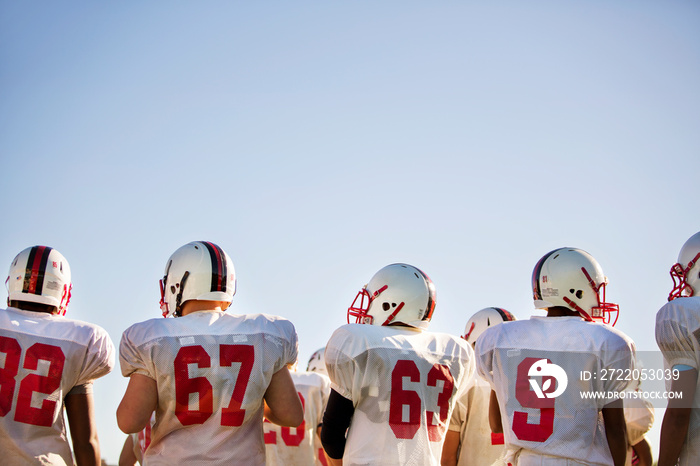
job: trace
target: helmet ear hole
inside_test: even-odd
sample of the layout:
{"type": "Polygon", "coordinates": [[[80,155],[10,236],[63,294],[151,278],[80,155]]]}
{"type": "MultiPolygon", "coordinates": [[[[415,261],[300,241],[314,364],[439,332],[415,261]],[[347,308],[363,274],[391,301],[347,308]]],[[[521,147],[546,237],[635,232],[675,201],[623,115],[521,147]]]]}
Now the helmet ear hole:
{"type": "MultiPolygon", "coordinates": [[[[383,311],[388,311],[391,307],[390,303],[386,302],[382,303],[382,305],[383,311]]],[[[395,307],[395,304],[394,305],[395,307]]]]}
{"type": "Polygon", "coordinates": [[[582,299],[583,297],[583,291],[581,290],[577,290],[576,292],[576,296],[578,299],[582,299]]]}

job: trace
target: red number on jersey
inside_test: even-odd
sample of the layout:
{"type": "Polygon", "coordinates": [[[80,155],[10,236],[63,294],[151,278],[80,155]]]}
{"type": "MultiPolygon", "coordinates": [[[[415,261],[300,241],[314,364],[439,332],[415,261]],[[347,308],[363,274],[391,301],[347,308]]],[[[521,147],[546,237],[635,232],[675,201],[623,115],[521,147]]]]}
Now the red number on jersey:
{"type": "Polygon", "coordinates": [[[11,409],[14,398],[14,394],[16,383],[15,378],[18,373],[21,354],[21,348],[18,342],[14,339],[2,336],[0,336],[0,352],[5,353],[5,361],[4,366],[0,371],[0,416],[4,417],[11,409]]]}
{"type": "Polygon", "coordinates": [[[428,386],[437,387],[437,381],[443,381],[443,389],[439,395],[437,400],[437,404],[439,408],[439,413],[427,412],[427,420],[429,440],[435,442],[439,442],[445,433],[447,426],[447,418],[449,410],[449,402],[452,395],[454,385],[454,381],[448,367],[443,365],[434,365],[431,369],[428,375],[428,386]],[[434,424],[435,415],[439,416],[440,424],[434,424]]]}
{"type": "MultiPolygon", "coordinates": [[[[295,434],[290,433],[292,428],[283,426],[281,429],[281,436],[285,445],[290,446],[296,447],[300,445],[303,440],[305,436],[305,419],[299,426],[295,428],[295,434]]],[[[298,393],[302,406],[303,410],[305,410],[305,401],[301,393],[298,393]]]]}
{"type": "MultiPolygon", "coordinates": [[[[211,383],[204,377],[189,378],[188,364],[196,364],[198,368],[206,368],[211,367],[211,358],[201,345],[181,347],[174,361],[176,400],[176,415],[183,425],[203,424],[213,413],[213,391],[211,383]],[[198,409],[190,409],[189,402],[191,393],[197,393],[199,398],[198,409]]],[[[254,363],[254,347],[249,345],[220,345],[220,366],[229,368],[235,362],[241,363],[229,406],[222,408],[221,422],[222,426],[241,426],[246,410],[240,409],[254,363]]]]}
{"type": "Polygon", "coordinates": [[[16,421],[34,425],[48,427],[52,425],[57,401],[44,399],[40,408],[31,407],[33,393],[52,394],[60,388],[61,378],[66,357],[60,347],[35,342],[26,352],[23,368],[30,370],[37,370],[39,360],[49,362],[48,374],[44,376],[36,374],[28,374],[21,382],[18,395],[15,416],[16,421]]]}
{"type": "MultiPolygon", "coordinates": [[[[36,343],[27,350],[24,360],[23,368],[32,371],[37,371],[40,359],[49,363],[47,375],[31,374],[26,375],[20,383],[17,398],[14,420],[26,424],[49,427],[53,424],[54,414],[56,410],[57,401],[44,398],[39,408],[32,406],[32,398],[34,393],[50,395],[59,390],[66,357],[60,347],[40,343],[36,343]]],[[[21,348],[19,343],[14,339],[7,337],[0,337],[0,352],[5,353],[5,360],[4,367],[0,369],[0,416],[4,416],[11,410],[16,384],[15,378],[19,371],[19,364],[21,356],[21,348]]]]}
{"type": "Polygon", "coordinates": [[[421,399],[417,392],[403,389],[403,381],[404,377],[408,377],[411,382],[420,382],[420,372],[414,361],[408,360],[398,360],[392,372],[390,407],[390,426],[397,439],[412,439],[420,427],[421,423],[421,399]],[[408,421],[403,421],[404,406],[408,407],[408,421]]]}
{"type": "Polygon", "coordinates": [[[252,370],[254,362],[254,347],[251,345],[220,345],[220,361],[221,366],[226,367],[230,366],[235,362],[240,363],[239,373],[234,388],[230,403],[228,407],[223,408],[221,425],[226,426],[241,426],[244,419],[245,411],[240,408],[242,403],[252,370]]]}
{"type": "MultiPolygon", "coordinates": [[[[392,372],[390,407],[390,426],[397,439],[412,439],[420,427],[421,423],[422,400],[416,391],[403,389],[404,378],[408,378],[412,382],[421,382],[421,373],[413,360],[398,360],[392,372]],[[404,421],[404,411],[407,411],[407,420],[404,421]]],[[[437,381],[443,381],[443,388],[437,399],[437,404],[440,413],[426,412],[429,440],[435,442],[440,441],[446,427],[447,416],[449,411],[449,402],[452,396],[454,381],[448,367],[441,365],[434,365],[429,372],[427,378],[427,386],[437,387],[437,381]],[[440,424],[435,424],[434,419],[437,414],[440,420],[440,424]],[[444,426],[442,431],[440,425],[444,426]]]]}
{"type": "MultiPolygon", "coordinates": [[[[269,431],[264,433],[264,443],[267,444],[276,444],[277,440],[277,432],[275,431],[269,431]]],[[[270,421],[266,419],[264,419],[264,423],[270,423],[270,421]]]]}
{"type": "Polygon", "coordinates": [[[530,386],[528,372],[531,366],[542,358],[537,358],[527,357],[518,366],[516,384],[516,398],[522,407],[527,408],[540,409],[540,418],[539,423],[528,423],[528,412],[515,411],[513,417],[512,429],[518,439],[526,441],[543,442],[549,438],[553,432],[554,410],[555,402],[555,398],[538,398],[534,391],[532,391],[530,386]]]}
{"type": "MultiPolygon", "coordinates": [[[[291,447],[296,447],[300,445],[305,436],[305,419],[295,430],[294,434],[290,433],[292,428],[284,426],[280,428],[281,437],[285,445],[291,447]]],[[[264,440],[265,444],[271,444],[276,445],[277,441],[277,433],[275,430],[264,433],[264,440]]],[[[305,410],[305,401],[301,393],[297,392],[302,405],[303,410],[305,410]]],[[[270,423],[266,418],[264,422],[270,423]]]]}
{"type": "Polygon", "coordinates": [[[189,378],[188,364],[196,364],[198,368],[206,368],[211,367],[211,358],[201,345],[181,347],[174,361],[174,366],[176,397],[176,405],[175,414],[183,425],[203,424],[213,413],[213,403],[212,386],[206,377],[189,378]],[[190,409],[189,404],[191,393],[199,393],[198,409],[190,409]]]}

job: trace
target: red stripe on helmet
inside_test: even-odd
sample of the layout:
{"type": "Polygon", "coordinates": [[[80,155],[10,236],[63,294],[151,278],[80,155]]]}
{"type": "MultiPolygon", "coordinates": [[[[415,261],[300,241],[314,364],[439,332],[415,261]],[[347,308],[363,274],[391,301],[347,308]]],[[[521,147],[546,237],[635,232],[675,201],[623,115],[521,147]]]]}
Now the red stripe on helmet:
{"type": "Polygon", "coordinates": [[[532,279],[531,281],[533,293],[533,300],[542,300],[542,296],[540,286],[540,277],[542,268],[546,260],[554,253],[564,248],[558,248],[548,253],[541,258],[535,266],[533,270],[532,279]]]}
{"type": "Polygon", "coordinates": [[[41,295],[43,291],[43,287],[44,277],[49,255],[52,249],[52,248],[44,246],[34,246],[31,250],[28,258],[23,287],[23,292],[31,294],[41,295]]]}
{"type": "Polygon", "coordinates": [[[495,307],[492,309],[495,309],[501,316],[504,322],[507,321],[512,321],[516,320],[513,314],[512,314],[508,311],[502,308],[499,308],[495,307]]]}
{"type": "Polygon", "coordinates": [[[227,273],[225,256],[223,250],[215,244],[210,242],[202,241],[209,251],[212,265],[212,278],[210,291],[214,292],[217,291],[226,292],[226,279],[227,273]]]}
{"type": "Polygon", "coordinates": [[[427,274],[420,269],[416,268],[420,273],[425,281],[426,285],[428,289],[428,301],[426,305],[426,311],[422,319],[423,320],[430,321],[436,305],[433,292],[434,286],[431,280],[427,274]]]}

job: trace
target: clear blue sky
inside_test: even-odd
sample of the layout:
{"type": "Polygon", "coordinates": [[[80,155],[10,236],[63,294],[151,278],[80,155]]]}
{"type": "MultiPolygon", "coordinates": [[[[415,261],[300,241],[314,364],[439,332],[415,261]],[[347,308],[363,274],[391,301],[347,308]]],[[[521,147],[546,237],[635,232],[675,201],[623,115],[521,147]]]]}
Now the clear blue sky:
{"type": "MultiPolygon", "coordinates": [[[[654,316],[670,289],[669,269],[685,239],[700,229],[697,200],[700,142],[700,4],[693,1],[458,1],[230,2],[1,2],[0,9],[0,196],[4,201],[0,266],[7,266],[19,250],[38,243],[55,247],[67,257],[73,269],[74,297],[67,316],[96,323],[108,330],[117,346],[126,326],[158,315],[158,282],[168,257],[177,247],[192,240],[212,240],[228,251],[236,267],[239,288],[231,312],[266,312],[292,319],[299,333],[301,366],[345,319],[345,311],[359,289],[381,266],[401,260],[422,268],[435,282],[439,298],[431,329],[460,334],[470,314],[486,306],[503,306],[522,319],[534,313],[529,286],[532,267],[543,254],[562,245],[584,248],[598,259],[610,279],[608,298],[622,306],[618,327],[630,335],[641,349],[654,350],[654,316]]],[[[114,412],[127,384],[118,369],[95,384],[103,457],[115,464],[125,436],[117,429],[114,412]]]]}

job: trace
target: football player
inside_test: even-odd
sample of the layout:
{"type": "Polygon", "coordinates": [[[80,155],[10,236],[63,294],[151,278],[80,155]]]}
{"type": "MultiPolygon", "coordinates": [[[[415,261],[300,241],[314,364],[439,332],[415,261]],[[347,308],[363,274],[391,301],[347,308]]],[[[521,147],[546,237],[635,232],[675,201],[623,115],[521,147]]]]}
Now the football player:
{"type": "MultiPolygon", "coordinates": [[[[478,375],[465,394],[457,400],[450,422],[443,447],[441,462],[441,466],[476,466],[491,465],[503,455],[504,449],[503,433],[493,433],[489,423],[489,409],[492,392],[490,385],[478,375]]],[[[488,307],[477,312],[467,321],[463,337],[473,348],[477,339],[487,328],[502,323],[516,320],[514,316],[505,309],[494,307],[488,307]]]]}
{"type": "Polygon", "coordinates": [[[12,261],[6,283],[8,291],[8,309],[0,309],[0,438],[1,464],[23,464],[74,465],[64,419],[64,409],[67,417],[75,460],[79,466],[101,464],[100,449],[94,416],[93,381],[109,373],[114,365],[114,346],[106,331],[96,325],[64,318],[71,295],[71,272],[67,260],[55,249],[45,246],[35,246],[23,250],[12,261]]]}
{"type": "Polygon", "coordinates": [[[307,365],[307,372],[317,372],[327,376],[328,374],[325,364],[325,347],[314,352],[311,356],[307,365]]]}
{"type": "Polygon", "coordinates": [[[436,294],[433,282],[420,270],[408,264],[393,264],[380,269],[358,294],[348,311],[348,320],[354,317],[355,323],[342,326],[334,332],[326,346],[325,360],[332,388],[323,420],[321,440],[332,465],[416,465],[425,466],[438,464],[447,427],[456,399],[464,391],[474,375],[473,349],[461,338],[426,331],[434,311],[436,294]]]}
{"type": "MultiPolygon", "coordinates": [[[[647,400],[640,397],[625,397],[624,402],[624,412],[626,424],[629,447],[626,462],[626,466],[652,466],[653,460],[651,446],[645,436],[653,425],[655,414],[654,406],[647,400]]],[[[633,380],[627,390],[630,392],[640,392],[641,388],[639,384],[640,380],[633,380]]]]}
{"type": "Polygon", "coordinates": [[[680,250],[677,263],[671,268],[671,276],[675,284],[668,298],[669,302],[658,311],[656,318],[656,341],[663,354],[665,363],[678,375],[677,380],[670,380],[670,392],[682,393],[682,398],[669,399],[661,428],[658,466],[663,466],[679,464],[683,466],[700,464],[700,381],[697,376],[700,365],[700,231],[689,238],[680,250]]]}
{"type": "Polygon", "coordinates": [[[285,427],[276,425],[264,420],[264,435],[266,451],[266,466],[307,465],[326,466],[326,459],[323,453],[319,437],[323,414],[330,391],[330,381],[327,376],[319,372],[299,371],[295,369],[290,371],[304,410],[304,421],[296,428],[285,427]]]}
{"type": "MultiPolygon", "coordinates": [[[[328,377],[328,374],[325,363],[325,347],[323,347],[314,352],[309,359],[307,366],[307,372],[316,372],[328,377]]],[[[317,428],[317,434],[315,438],[317,454],[318,460],[325,466],[329,463],[321,442],[320,437],[322,419],[317,428]]]]}
{"type": "Polygon", "coordinates": [[[634,367],[635,345],[624,333],[600,322],[612,322],[612,315],[617,316],[618,306],[605,302],[606,279],[600,266],[589,253],[576,248],[561,248],[550,252],[540,259],[533,271],[532,283],[535,308],[547,309],[547,315],[490,327],[476,341],[477,370],[492,386],[496,392],[507,451],[506,461],[521,466],[558,464],[577,465],[624,465],[627,451],[626,429],[622,401],[598,396],[623,391],[630,382],[622,378],[603,374],[631,371],[634,367]],[[595,376],[580,376],[585,372],[595,376]]]}
{"type": "Polygon", "coordinates": [[[287,366],[297,359],[297,336],[293,324],[284,318],[259,314],[235,315],[226,313],[234,295],[236,282],[233,265],[227,253],[214,243],[202,241],[189,243],[175,251],[167,263],[161,285],[161,306],[164,316],[176,316],[171,319],[154,319],[132,325],[123,334],[120,346],[121,373],[130,380],[117,412],[118,425],[125,434],[139,432],[148,424],[152,411],[156,412],[156,422],[151,431],[151,443],[144,453],[144,464],[239,464],[262,465],[266,462],[262,433],[263,411],[266,418],[281,425],[296,427],[303,421],[302,407],[287,366]]]}

